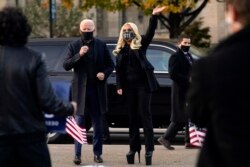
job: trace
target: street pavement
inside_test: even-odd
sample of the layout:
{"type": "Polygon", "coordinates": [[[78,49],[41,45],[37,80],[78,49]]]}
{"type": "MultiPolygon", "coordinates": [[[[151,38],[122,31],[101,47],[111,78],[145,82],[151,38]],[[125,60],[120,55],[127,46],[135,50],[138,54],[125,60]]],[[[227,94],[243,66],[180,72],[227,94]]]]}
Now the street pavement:
{"type": "MultiPolygon", "coordinates": [[[[103,155],[104,163],[100,164],[93,162],[93,144],[84,144],[82,151],[82,164],[78,165],[78,167],[124,167],[128,166],[130,167],[145,166],[145,160],[144,156],[145,152],[145,145],[142,146],[141,155],[141,163],[139,163],[137,153],[135,159],[135,165],[128,165],[126,161],[126,157],[125,156],[129,149],[129,146],[125,144],[123,145],[111,144],[107,144],[103,145],[103,155]]],[[[175,150],[166,150],[163,146],[159,145],[155,145],[155,149],[152,160],[152,167],[195,167],[195,165],[199,151],[199,149],[187,149],[182,145],[173,145],[175,148],[175,150]]],[[[49,148],[52,162],[52,167],[77,167],[73,164],[74,150],[74,144],[48,144],[49,148]]]]}

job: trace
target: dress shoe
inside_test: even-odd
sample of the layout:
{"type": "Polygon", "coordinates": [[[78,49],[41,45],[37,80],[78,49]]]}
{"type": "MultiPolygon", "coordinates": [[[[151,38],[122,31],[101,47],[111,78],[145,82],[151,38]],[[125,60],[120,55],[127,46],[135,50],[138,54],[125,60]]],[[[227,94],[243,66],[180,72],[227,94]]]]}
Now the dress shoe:
{"type": "Polygon", "coordinates": [[[138,159],[140,164],[140,151],[135,151],[130,150],[126,155],[128,165],[129,164],[134,164],[134,159],[136,152],[138,152],[138,159]]]}
{"type": "Polygon", "coordinates": [[[158,142],[163,145],[163,146],[169,150],[174,150],[175,148],[171,146],[170,142],[162,137],[160,137],[159,139],[158,137],[158,142]]]}
{"type": "Polygon", "coordinates": [[[152,165],[152,158],[153,152],[152,151],[148,151],[145,153],[145,157],[146,165],[152,165]]]}
{"type": "Polygon", "coordinates": [[[75,156],[74,161],[73,159],[74,164],[78,165],[81,164],[81,158],[79,156],[75,156]]]}
{"type": "Polygon", "coordinates": [[[99,163],[103,163],[103,160],[101,156],[100,155],[98,156],[99,155],[94,155],[94,162],[99,163]]]}
{"type": "Polygon", "coordinates": [[[188,149],[195,149],[202,148],[200,146],[196,146],[189,143],[185,143],[185,148],[188,149]]]}

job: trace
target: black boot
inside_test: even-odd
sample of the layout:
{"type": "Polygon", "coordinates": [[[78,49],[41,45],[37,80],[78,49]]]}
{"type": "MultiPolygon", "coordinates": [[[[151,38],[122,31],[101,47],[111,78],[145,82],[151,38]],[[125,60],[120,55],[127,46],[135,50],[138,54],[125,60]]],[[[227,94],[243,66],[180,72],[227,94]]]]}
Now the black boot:
{"type": "Polygon", "coordinates": [[[152,158],[153,152],[152,151],[148,151],[145,153],[145,157],[146,165],[152,165],[152,158]]]}
{"type": "Polygon", "coordinates": [[[138,156],[139,162],[140,164],[140,151],[132,151],[130,150],[126,155],[127,159],[127,163],[130,164],[134,164],[134,161],[135,153],[138,152],[138,156]]]}

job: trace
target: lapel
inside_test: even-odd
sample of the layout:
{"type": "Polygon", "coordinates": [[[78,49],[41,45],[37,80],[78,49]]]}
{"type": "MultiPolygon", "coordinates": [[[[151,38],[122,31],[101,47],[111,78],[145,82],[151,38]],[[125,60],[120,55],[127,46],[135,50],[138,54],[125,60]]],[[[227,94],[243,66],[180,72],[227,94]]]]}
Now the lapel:
{"type": "Polygon", "coordinates": [[[3,63],[4,56],[4,52],[5,48],[4,46],[0,45],[0,64],[3,63]]]}
{"type": "Polygon", "coordinates": [[[192,65],[193,61],[191,54],[188,52],[185,56],[189,63],[190,64],[192,65]]]}
{"type": "Polygon", "coordinates": [[[99,55],[98,42],[97,41],[94,37],[93,42],[92,51],[92,55],[94,59],[94,62],[97,63],[98,63],[98,55],[99,55]]]}
{"type": "Polygon", "coordinates": [[[139,50],[140,49],[135,49],[137,50],[133,50],[133,51],[135,54],[140,63],[142,68],[145,69],[145,65],[141,59],[143,58],[140,57],[139,50]]]}
{"type": "Polygon", "coordinates": [[[192,57],[190,56],[190,53],[186,53],[189,55],[185,55],[185,53],[179,48],[178,50],[180,55],[181,55],[182,60],[184,60],[185,64],[192,65],[193,61],[192,57]],[[191,62],[190,61],[187,56],[188,56],[191,57],[191,62]]]}
{"type": "Polygon", "coordinates": [[[78,43],[79,47],[79,51],[80,49],[83,45],[87,45],[87,46],[91,45],[91,50],[92,48],[91,53],[92,51],[91,55],[92,54],[91,56],[93,56],[94,63],[98,62],[97,61],[98,50],[97,46],[96,42],[97,44],[97,40],[94,38],[92,42],[90,42],[94,44],[91,44],[85,43],[80,39],[78,43]]]}
{"type": "Polygon", "coordinates": [[[98,58],[96,57],[99,55],[99,51],[97,41],[94,37],[93,51],[94,61],[97,63],[98,58]]]}

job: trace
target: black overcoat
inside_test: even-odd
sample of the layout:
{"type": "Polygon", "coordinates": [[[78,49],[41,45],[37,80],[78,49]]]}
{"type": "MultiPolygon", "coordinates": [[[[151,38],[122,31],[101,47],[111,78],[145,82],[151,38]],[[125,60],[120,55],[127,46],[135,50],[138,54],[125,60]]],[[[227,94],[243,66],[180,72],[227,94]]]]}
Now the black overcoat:
{"type": "MultiPolygon", "coordinates": [[[[171,102],[172,100],[171,111],[171,116],[170,120],[173,122],[182,122],[184,123],[188,121],[187,116],[187,115],[184,109],[186,101],[186,94],[188,89],[189,83],[190,72],[192,65],[187,58],[182,50],[180,48],[173,54],[172,54],[169,60],[169,75],[173,82],[172,83],[171,102]]],[[[190,56],[192,63],[194,59],[190,56]]]]}
{"type": "MultiPolygon", "coordinates": [[[[82,45],[82,41],[79,37],[79,39],[70,43],[67,48],[65,54],[65,60],[63,65],[66,71],[71,70],[73,69],[74,73],[72,83],[72,100],[77,102],[78,106],[77,115],[84,115],[85,107],[86,88],[87,82],[87,71],[86,67],[87,67],[86,63],[88,63],[87,58],[83,56],[81,59],[79,52],[83,44],[82,45]]],[[[99,102],[100,110],[103,113],[107,112],[107,106],[108,108],[107,99],[107,79],[110,75],[112,72],[114,68],[114,63],[112,59],[106,44],[102,41],[96,38],[94,38],[94,48],[93,46],[94,60],[95,67],[97,70],[97,72],[103,72],[105,75],[105,79],[102,81],[98,81],[97,85],[98,97],[99,102]]]]}
{"type": "Polygon", "coordinates": [[[247,166],[249,165],[250,135],[249,112],[250,114],[250,81],[248,77],[250,70],[250,51],[249,47],[250,41],[250,25],[220,43],[210,55],[194,63],[191,75],[191,81],[190,90],[188,93],[188,110],[192,122],[201,127],[207,127],[207,132],[204,144],[201,150],[197,166],[200,167],[226,167],[247,166]]]}

